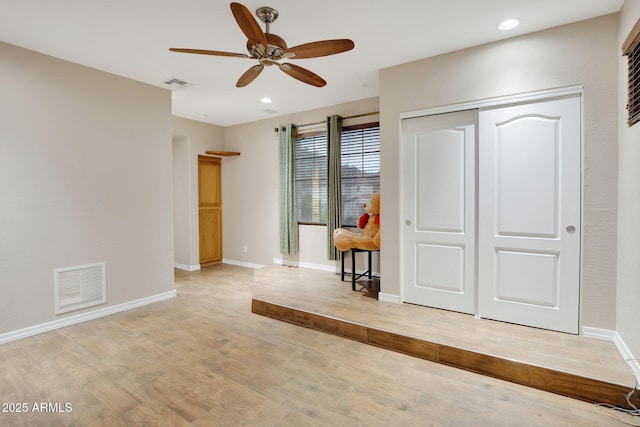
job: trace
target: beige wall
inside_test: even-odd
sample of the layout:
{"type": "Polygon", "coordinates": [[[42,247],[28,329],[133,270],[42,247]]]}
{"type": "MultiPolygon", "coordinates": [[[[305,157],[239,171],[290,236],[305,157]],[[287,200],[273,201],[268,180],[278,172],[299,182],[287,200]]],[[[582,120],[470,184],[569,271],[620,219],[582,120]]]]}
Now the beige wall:
{"type": "MultiPolygon", "coordinates": [[[[241,152],[241,156],[223,160],[223,258],[244,263],[266,265],[272,264],[274,259],[282,258],[279,249],[279,225],[278,214],[279,189],[278,150],[279,136],[273,129],[288,122],[299,124],[311,123],[324,120],[329,115],[336,114],[348,116],[378,111],[378,97],[360,101],[342,104],[323,109],[319,109],[225,128],[225,150],[241,152]],[[243,252],[246,245],[248,252],[243,252]]],[[[325,227],[314,227],[310,230],[303,226],[300,235],[301,253],[291,261],[319,265],[334,266],[334,263],[326,260],[326,246],[324,238],[317,239],[325,234],[325,227]]],[[[378,116],[361,118],[359,122],[376,121],[378,116]]]]}
{"type": "MultiPolygon", "coordinates": [[[[627,57],[619,57],[619,100],[618,104],[619,122],[619,207],[618,258],[617,319],[616,329],[635,357],[640,357],[640,334],[638,330],[640,323],[640,123],[630,128],[626,124],[627,112],[625,108],[627,97],[627,57]]],[[[640,0],[626,0],[620,15],[618,39],[618,47],[622,45],[632,27],[640,17],[640,0]]],[[[618,55],[622,52],[617,50],[618,55]]]]}
{"type": "Polygon", "coordinates": [[[108,307],[173,291],[173,266],[171,175],[171,94],[167,91],[6,44],[0,44],[0,195],[0,334],[64,318],[77,312],[56,316],[54,310],[54,269],[106,261],[108,307]]]}
{"type": "MultiPolygon", "coordinates": [[[[619,44],[640,14],[638,2],[627,1],[620,17],[612,15],[381,70],[380,97],[224,128],[170,116],[171,93],[163,90],[12,46],[0,42],[0,94],[0,195],[0,334],[64,317],[53,314],[53,269],[106,260],[108,275],[108,306],[173,290],[172,263],[198,266],[197,211],[197,154],[210,150],[240,151],[242,156],[223,159],[223,258],[250,264],[268,264],[280,257],[278,241],[278,135],[272,130],[281,124],[316,122],[333,113],[347,116],[381,110],[382,135],[383,253],[382,259],[383,293],[399,295],[399,113],[473,100],[577,84],[584,84],[584,159],[582,325],[610,329],[618,329],[635,354],[640,354],[640,343],[635,327],[640,320],[635,302],[640,299],[638,281],[640,199],[638,195],[639,125],[629,130],[620,117],[620,201],[617,197],[617,117],[623,115],[624,75],[625,64],[619,57],[619,44]],[[616,247],[619,253],[616,320],[616,247]]],[[[336,265],[324,258],[324,227],[301,229],[301,252],[293,261],[330,267],[336,265]]]]}
{"type": "Polygon", "coordinates": [[[380,93],[382,156],[381,192],[383,196],[381,229],[383,245],[381,257],[382,292],[391,295],[400,295],[400,207],[399,117],[401,113],[500,96],[580,84],[584,85],[583,109],[584,148],[583,215],[582,300],[582,325],[615,330],[615,309],[617,185],[617,68],[619,52],[617,46],[617,14],[599,18],[426,59],[382,70],[380,76],[380,93]]]}
{"type": "Polygon", "coordinates": [[[172,172],[173,208],[174,263],[176,267],[189,270],[198,268],[191,266],[191,261],[194,256],[191,242],[192,236],[192,229],[198,225],[192,221],[191,202],[192,197],[191,190],[189,138],[186,136],[174,135],[172,139],[172,172]]]}
{"type": "MultiPolygon", "coordinates": [[[[205,155],[205,151],[212,150],[224,150],[224,127],[217,126],[174,116],[172,120],[173,136],[173,176],[175,263],[179,268],[194,269],[199,268],[198,206],[198,155],[205,155]]],[[[223,160],[223,172],[228,161],[223,160]]],[[[223,218],[226,212],[223,203],[223,218]]]]}

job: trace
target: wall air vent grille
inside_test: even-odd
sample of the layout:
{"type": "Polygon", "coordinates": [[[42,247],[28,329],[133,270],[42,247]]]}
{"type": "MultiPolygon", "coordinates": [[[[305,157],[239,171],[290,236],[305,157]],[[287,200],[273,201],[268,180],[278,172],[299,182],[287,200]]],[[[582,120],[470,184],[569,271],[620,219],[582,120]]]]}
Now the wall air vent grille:
{"type": "Polygon", "coordinates": [[[56,314],[59,314],[92,306],[106,303],[106,266],[105,262],[93,264],[73,267],[62,268],[54,270],[55,302],[55,306],[56,314]]]}

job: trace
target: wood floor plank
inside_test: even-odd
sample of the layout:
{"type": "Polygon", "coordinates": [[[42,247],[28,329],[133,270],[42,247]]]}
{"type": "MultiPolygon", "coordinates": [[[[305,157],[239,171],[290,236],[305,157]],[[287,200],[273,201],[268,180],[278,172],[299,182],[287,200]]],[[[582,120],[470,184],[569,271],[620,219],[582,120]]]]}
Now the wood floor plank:
{"type": "Polygon", "coordinates": [[[399,334],[389,332],[370,328],[367,329],[367,342],[380,347],[394,351],[398,351],[407,354],[427,360],[434,361],[439,361],[439,345],[422,340],[416,339],[399,334]]]}
{"type": "MultiPolygon", "coordinates": [[[[601,414],[593,405],[388,350],[356,340],[360,330],[349,340],[336,335],[351,333],[334,321],[318,322],[318,313],[301,319],[312,319],[310,326],[303,327],[251,313],[254,270],[234,266],[220,265],[193,272],[175,271],[177,298],[6,344],[0,345],[0,402],[71,403],[71,413],[0,413],[1,426],[227,426],[434,426],[503,425],[620,425],[616,421],[601,414]],[[330,335],[315,328],[330,328],[330,335]]],[[[400,324],[406,320],[417,321],[413,313],[396,316],[388,306],[376,311],[377,301],[365,296],[355,302],[340,294],[340,284],[332,283],[327,293],[339,294],[337,303],[325,293],[313,293],[332,306],[360,316],[362,303],[370,316],[365,318],[366,337],[384,345],[399,341],[405,350],[426,353],[430,358],[441,357],[441,343],[415,348],[389,335],[370,333],[385,316],[400,324]]],[[[432,328],[444,322],[431,312],[426,316],[432,328]]],[[[552,342],[554,337],[536,333],[541,342],[552,342]]],[[[489,332],[491,341],[499,341],[499,334],[489,332]]],[[[321,280],[316,277],[311,282],[321,287],[321,280]]],[[[299,278],[305,275],[290,269],[299,278]]],[[[578,349],[581,342],[571,342],[578,349]]]]}
{"type": "Polygon", "coordinates": [[[466,350],[456,348],[451,346],[439,345],[439,362],[504,380],[514,382],[525,385],[531,385],[531,367],[526,364],[466,350]]]}
{"type": "Polygon", "coordinates": [[[348,282],[341,282],[339,274],[299,268],[285,268],[278,265],[256,270],[254,282],[254,299],[344,320],[384,331],[394,332],[432,342],[470,350],[576,374],[633,387],[635,380],[612,342],[483,319],[477,319],[470,315],[406,304],[396,304],[386,303],[362,296],[361,292],[352,292],[348,282]]]}
{"type": "MultiPolygon", "coordinates": [[[[278,318],[279,304],[287,304],[287,318],[315,318],[325,315],[334,323],[341,320],[346,324],[360,324],[367,327],[367,343],[418,357],[564,395],[592,402],[602,402],[623,406],[629,405],[620,397],[633,388],[634,378],[612,343],[578,336],[474,318],[467,315],[409,305],[388,304],[361,298],[349,290],[333,275],[313,272],[310,280],[306,278],[304,269],[286,269],[271,267],[256,273],[254,280],[254,298],[256,306],[268,308],[273,318],[278,318]],[[307,292],[320,295],[319,289],[326,290],[319,298],[310,298],[300,293],[300,283],[304,283],[307,292]]],[[[340,328],[333,323],[329,332],[340,334],[340,328]]],[[[323,329],[322,322],[316,322],[318,329],[323,329]]],[[[635,394],[632,401],[636,402],[639,396],[635,394]]]]}
{"type": "MultiPolygon", "coordinates": [[[[618,406],[626,406],[628,405],[624,396],[629,390],[627,387],[582,377],[573,374],[556,371],[543,368],[536,367],[532,369],[531,380],[531,386],[548,391],[586,401],[604,402],[618,406]]],[[[636,393],[631,400],[636,407],[640,404],[640,396],[636,393]]]]}

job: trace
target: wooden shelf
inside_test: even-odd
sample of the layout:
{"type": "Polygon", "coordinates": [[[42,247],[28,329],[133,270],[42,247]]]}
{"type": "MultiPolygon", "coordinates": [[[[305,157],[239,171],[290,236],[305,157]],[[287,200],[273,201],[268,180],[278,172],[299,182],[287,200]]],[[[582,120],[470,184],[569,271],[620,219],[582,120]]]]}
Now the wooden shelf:
{"type": "Polygon", "coordinates": [[[205,153],[209,155],[220,156],[226,157],[227,156],[238,156],[242,153],[238,152],[226,151],[205,151],[205,153]]]}

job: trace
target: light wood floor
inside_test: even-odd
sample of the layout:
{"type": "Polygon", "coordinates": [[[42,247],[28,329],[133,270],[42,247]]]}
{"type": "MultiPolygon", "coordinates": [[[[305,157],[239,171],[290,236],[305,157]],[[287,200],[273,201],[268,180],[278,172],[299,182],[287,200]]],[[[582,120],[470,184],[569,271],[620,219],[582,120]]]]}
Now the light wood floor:
{"type": "Polygon", "coordinates": [[[334,426],[614,426],[623,425],[601,413],[594,405],[423,360],[250,313],[253,270],[232,266],[220,265],[193,272],[176,271],[177,298],[6,344],[0,346],[0,403],[27,403],[28,413],[0,413],[0,426],[51,426],[223,425],[334,426]],[[33,403],[71,403],[71,413],[32,412],[33,403]]]}
{"type": "Polygon", "coordinates": [[[339,275],[329,272],[279,266],[272,266],[255,271],[254,298],[348,321],[438,343],[492,355],[623,385],[633,389],[635,378],[612,342],[484,319],[477,319],[470,315],[407,304],[396,304],[380,302],[364,293],[351,291],[351,282],[341,282],[339,275]]]}

